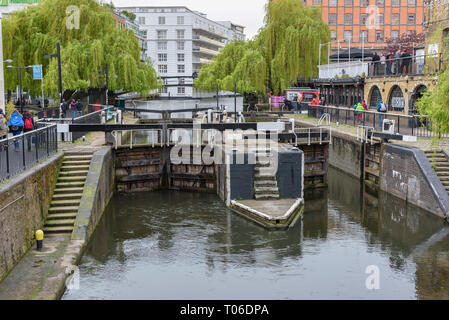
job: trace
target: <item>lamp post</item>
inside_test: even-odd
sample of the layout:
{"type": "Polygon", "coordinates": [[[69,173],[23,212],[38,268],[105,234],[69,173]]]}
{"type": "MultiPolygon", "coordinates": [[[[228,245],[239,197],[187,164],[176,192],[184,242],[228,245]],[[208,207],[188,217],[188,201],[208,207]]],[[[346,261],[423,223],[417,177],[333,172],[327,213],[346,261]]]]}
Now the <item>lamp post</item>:
{"type": "Polygon", "coordinates": [[[49,59],[55,57],[57,57],[58,61],[58,71],[59,89],[60,102],[61,104],[63,100],[62,89],[62,80],[61,63],[60,44],[61,43],[58,43],[56,44],[57,48],[57,53],[55,54],[46,55],[45,54],[44,59],[49,59]]]}
{"type": "Polygon", "coordinates": [[[101,69],[97,71],[100,72],[105,72],[106,82],[106,108],[108,105],[108,64],[106,63],[105,69],[101,69]]]}
{"type": "MultiPolygon", "coordinates": [[[[32,66],[18,67],[10,65],[8,65],[7,68],[14,69],[20,70],[19,71],[19,79],[20,95],[19,100],[21,111],[22,115],[23,114],[23,110],[22,95],[22,90],[23,92],[22,85],[22,70],[24,70],[28,68],[32,68],[32,66]]],[[[12,60],[8,60],[6,61],[12,62],[12,60]]]]}
{"type": "Polygon", "coordinates": [[[2,29],[1,22],[2,24],[1,14],[0,16],[0,108],[1,108],[6,112],[5,96],[4,91],[4,77],[3,62],[4,64],[3,57],[3,50],[2,33],[2,29]]]}

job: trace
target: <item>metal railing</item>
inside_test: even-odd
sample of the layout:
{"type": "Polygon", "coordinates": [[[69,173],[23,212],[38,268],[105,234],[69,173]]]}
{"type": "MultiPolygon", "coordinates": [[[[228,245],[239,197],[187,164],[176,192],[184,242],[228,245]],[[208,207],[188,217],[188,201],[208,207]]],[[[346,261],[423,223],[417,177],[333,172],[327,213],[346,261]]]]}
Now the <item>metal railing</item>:
{"type": "Polygon", "coordinates": [[[35,130],[12,137],[8,137],[7,139],[0,140],[0,181],[3,181],[17,175],[27,169],[54,154],[58,151],[57,130],[57,125],[47,125],[39,124],[39,128],[35,130]]]}
{"type": "MultiPolygon", "coordinates": [[[[435,132],[432,128],[431,120],[426,116],[418,115],[404,115],[392,113],[382,113],[375,111],[357,111],[352,108],[325,106],[314,106],[308,105],[308,116],[314,118],[320,119],[323,114],[328,113],[330,116],[330,121],[347,125],[351,125],[355,127],[360,126],[369,126],[376,130],[382,130],[382,123],[384,119],[393,120],[395,121],[395,133],[397,134],[431,138],[436,136],[435,132]]],[[[449,137],[449,133],[444,133],[439,135],[442,137],[449,137]]]]}

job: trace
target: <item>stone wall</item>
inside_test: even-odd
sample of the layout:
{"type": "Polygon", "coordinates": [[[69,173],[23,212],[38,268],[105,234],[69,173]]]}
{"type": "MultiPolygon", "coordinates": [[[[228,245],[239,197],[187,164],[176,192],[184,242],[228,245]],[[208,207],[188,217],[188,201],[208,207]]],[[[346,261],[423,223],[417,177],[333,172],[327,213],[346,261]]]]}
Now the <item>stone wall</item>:
{"type": "Polygon", "coordinates": [[[44,162],[0,185],[0,282],[7,274],[20,260],[33,244],[35,231],[42,228],[44,222],[48,211],[57,179],[59,170],[62,160],[63,154],[60,153],[51,157],[44,162]]]}
{"type": "Polygon", "coordinates": [[[113,154],[111,148],[107,147],[101,149],[93,154],[88,174],[86,180],[83,193],[74,227],[72,234],[72,240],[82,240],[86,243],[89,240],[102,216],[105,209],[114,194],[115,186],[115,176],[113,154]]]}
{"type": "Polygon", "coordinates": [[[334,167],[335,167],[352,176],[359,178],[362,176],[363,151],[363,144],[354,137],[350,135],[346,134],[341,134],[337,131],[332,131],[332,144],[329,145],[329,164],[334,167]]]}
{"type": "Polygon", "coordinates": [[[449,211],[449,197],[427,158],[422,150],[415,149],[397,145],[385,145],[383,151],[381,171],[381,190],[405,200],[442,218],[444,218],[449,211]]]}

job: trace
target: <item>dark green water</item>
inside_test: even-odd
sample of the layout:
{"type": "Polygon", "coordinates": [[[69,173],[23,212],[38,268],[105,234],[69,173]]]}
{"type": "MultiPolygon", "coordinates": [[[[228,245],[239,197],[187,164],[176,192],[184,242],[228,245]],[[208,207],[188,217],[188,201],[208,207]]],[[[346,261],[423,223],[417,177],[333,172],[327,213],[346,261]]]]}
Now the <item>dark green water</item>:
{"type": "Polygon", "coordinates": [[[410,299],[449,299],[449,230],[436,218],[395,198],[382,193],[378,198],[365,193],[359,181],[331,168],[329,175],[329,190],[308,194],[302,223],[287,231],[267,231],[229,211],[217,196],[197,193],[162,192],[115,196],[92,240],[80,266],[80,287],[65,292],[64,299],[410,299]],[[377,266],[379,271],[379,290],[369,290],[366,286],[366,268],[371,265],[377,266]]]}

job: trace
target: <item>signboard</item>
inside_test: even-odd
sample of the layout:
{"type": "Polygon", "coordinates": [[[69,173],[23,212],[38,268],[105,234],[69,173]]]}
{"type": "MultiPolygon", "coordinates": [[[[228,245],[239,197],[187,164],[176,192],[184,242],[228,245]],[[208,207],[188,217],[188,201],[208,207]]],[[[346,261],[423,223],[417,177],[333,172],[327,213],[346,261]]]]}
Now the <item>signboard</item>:
{"type": "Polygon", "coordinates": [[[391,101],[392,107],[394,111],[403,111],[405,107],[405,101],[403,97],[392,97],[391,101]]]}
{"type": "Polygon", "coordinates": [[[34,4],[39,3],[40,0],[0,0],[0,6],[8,6],[8,4],[34,4]]]}
{"type": "Polygon", "coordinates": [[[42,80],[42,65],[34,65],[32,66],[33,68],[33,80],[42,80]]]}
{"type": "Polygon", "coordinates": [[[433,43],[435,44],[429,44],[428,47],[428,55],[432,57],[437,57],[438,55],[439,50],[439,46],[438,43],[433,43]]]}

